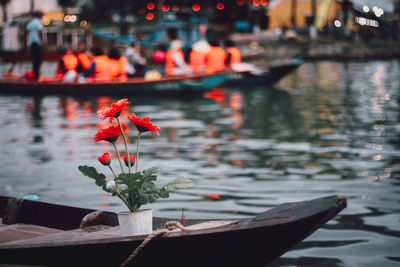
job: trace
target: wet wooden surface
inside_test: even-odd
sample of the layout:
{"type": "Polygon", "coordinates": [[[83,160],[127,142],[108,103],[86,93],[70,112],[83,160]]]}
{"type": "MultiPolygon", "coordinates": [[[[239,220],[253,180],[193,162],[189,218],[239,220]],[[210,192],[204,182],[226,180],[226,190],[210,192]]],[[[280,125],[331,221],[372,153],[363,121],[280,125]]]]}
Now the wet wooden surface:
{"type": "MultiPolygon", "coordinates": [[[[96,240],[121,237],[120,231],[120,227],[112,227],[100,226],[96,228],[89,228],[84,230],[80,229],[65,231],[33,225],[19,224],[14,224],[0,227],[0,247],[13,246],[18,245],[23,246],[25,245],[30,246],[41,245],[48,246],[80,242],[84,241],[86,242],[96,240]]],[[[226,220],[220,221],[209,221],[187,227],[187,230],[198,230],[219,227],[236,223],[238,221],[226,220]]],[[[173,231],[180,231],[178,228],[173,231]]]]}
{"type": "Polygon", "coordinates": [[[61,230],[34,225],[22,224],[14,224],[10,225],[0,225],[0,244],[19,240],[35,238],[36,237],[45,236],[57,233],[64,232],[61,230]]]}

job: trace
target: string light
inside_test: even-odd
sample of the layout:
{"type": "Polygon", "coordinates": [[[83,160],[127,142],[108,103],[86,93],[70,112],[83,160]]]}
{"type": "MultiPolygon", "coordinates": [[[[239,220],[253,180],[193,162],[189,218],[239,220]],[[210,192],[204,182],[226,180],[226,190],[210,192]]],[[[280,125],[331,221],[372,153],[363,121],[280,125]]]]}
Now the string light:
{"type": "Polygon", "coordinates": [[[153,20],[154,18],[154,14],[153,13],[150,13],[146,14],[146,19],[149,20],[153,20]]]}
{"type": "Polygon", "coordinates": [[[155,4],[151,2],[147,4],[147,9],[152,10],[155,8],[155,4]]]}
{"type": "Polygon", "coordinates": [[[162,8],[163,13],[164,12],[168,12],[170,8],[168,5],[163,5],[162,8]]]}
{"type": "Polygon", "coordinates": [[[197,12],[200,11],[201,8],[199,4],[194,4],[192,7],[193,11],[197,12]]]}

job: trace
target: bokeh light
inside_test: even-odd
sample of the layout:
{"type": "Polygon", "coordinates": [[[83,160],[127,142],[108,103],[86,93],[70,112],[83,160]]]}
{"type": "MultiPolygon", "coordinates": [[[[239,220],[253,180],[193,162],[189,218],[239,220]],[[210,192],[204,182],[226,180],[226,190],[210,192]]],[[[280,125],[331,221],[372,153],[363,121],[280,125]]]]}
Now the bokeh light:
{"type": "Polygon", "coordinates": [[[194,4],[192,7],[193,11],[197,12],[200,11],[201,8],[199,4],[194,4]]]}

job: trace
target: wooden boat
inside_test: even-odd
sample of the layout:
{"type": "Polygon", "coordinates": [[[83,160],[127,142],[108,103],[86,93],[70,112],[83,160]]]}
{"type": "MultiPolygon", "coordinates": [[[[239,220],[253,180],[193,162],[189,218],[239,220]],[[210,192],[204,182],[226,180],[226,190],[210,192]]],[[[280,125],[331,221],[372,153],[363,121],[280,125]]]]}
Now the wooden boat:
{"type": "Polygon", "coordinates": [[[277,82],[300,66],[303,62],[303,59],[297,58],[288,63],[272,66],[267,69],[260,69],[248,71],[236,71],[230,74],[228,78],[225,82],[225,85],[232,87],[244,87],[248,88],[248,86],[260,87],[269,86],[277,82]]]}
{"type": "MultiPolygon", "coordinates": [[[[26,51],[1,51],[0,54],[0,58],[2,62],[22,62],[26,61],[29,62],[33,59],[30,52],[25,50],[26,51]]],[[[56,61],[62,58],[62,53],[52,52],[54,53],[48,52],[42,54],[42,59],[48,61],[56,61]]]]}
{"type": "Polygon", "coordinates": [[[40,94],[75,95],[117,95],[121,94],[126,95],[140,94],[143,95],[150,94],[163,95],[161,94],[169,95],[173,94],[186,95],[190,94],[203,93],[207,90],[217,87],[223,83],[230,72],[228,70],[210,74],[199,74],[175,76],[164,76],[157,80],[148,81],[143,78],[132,78],[125,81],[116,80],[103,82],[79,83],[63,83],[53,79],[49,79],[38,82],[32,82],[14,79],[6,79],[0,80],[0,94],[19,94],[36,95],[40,94]]]}
{"type": "MultiPolygon", "coordinates": [[[[174,230],[151,240],[128,265],[131,266],[264,266],[286,252],[296,244],[303,240],[346,207],[346,197],[330,196],[307,201],[283,204],[250,218],[226,220],[214,220],[203,223],[208,220],[185,220],[186,231],[174,230]]],[[[95,212],[85,218],[85,227],[80,228],[81,220],[94,210],[52,204],[34,201],[0,197],[0,217],[4,218],[0,230],[0,264],[15,264],[47,266],[120,266],[142,242],[146,236],[120,236],[116,214],[111,212],[95,212]]],[[[154,217],[153,222],[153,229],[161,228],[163,224],[171,219],[154,217]]]]}

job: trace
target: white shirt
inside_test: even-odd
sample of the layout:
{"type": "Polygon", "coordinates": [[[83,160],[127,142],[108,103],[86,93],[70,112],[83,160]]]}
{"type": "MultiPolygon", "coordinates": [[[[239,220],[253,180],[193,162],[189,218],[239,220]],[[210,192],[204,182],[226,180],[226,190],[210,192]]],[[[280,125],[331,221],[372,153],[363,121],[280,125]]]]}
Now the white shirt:
{"type": "Polygon", "coordinates": [[[33,44],[33,43],[37,43],[39,45],[43,44],[42,43],[40,35],[40,33],[44,28],[43,24],[42,23],[40,18],[35,17],[27,24],[26,29],[28,33],[28,44],[29,46],[33,44]]]}
{"type": "Polygon", "coordinates": [[[146,64],[146,60],[132,47],[128,47],[125,52],[125,57],[126,57],[128,62],[127,69],[128,74],[134,74],[136,71],[134,65],[137,64],[144,65],[146,64]]]}
{"type": "Polygon", "coordinates": [[[174,70],[174,75],[180,75],[189,74],[191,73],[191,69],[189,65],[186,63],[184,58],[183,58],[181,53],[175,52],[172,55],[172,57],[176,66],[174,70]]]}

